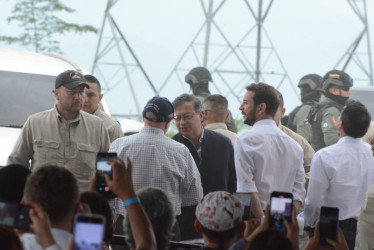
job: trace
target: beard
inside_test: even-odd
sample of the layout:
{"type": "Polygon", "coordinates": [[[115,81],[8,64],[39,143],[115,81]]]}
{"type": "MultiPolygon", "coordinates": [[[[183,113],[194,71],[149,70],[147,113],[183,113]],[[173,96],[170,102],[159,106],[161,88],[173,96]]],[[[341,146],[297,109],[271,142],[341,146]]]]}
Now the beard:
{"type": "Polygon", "coordinates": [[[246,124],[252,126],[253,126],[256,120],[257,120],[256,113],[256,109],[252,109],[247,115],[246,113],[246,119],[244,120],[244,124],[246,124]]]}

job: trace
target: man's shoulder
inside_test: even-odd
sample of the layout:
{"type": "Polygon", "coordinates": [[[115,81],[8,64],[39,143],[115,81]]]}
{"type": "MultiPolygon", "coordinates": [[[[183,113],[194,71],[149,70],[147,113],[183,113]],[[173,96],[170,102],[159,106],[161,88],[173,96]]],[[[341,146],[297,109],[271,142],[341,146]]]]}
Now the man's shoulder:
{"type": "Polygon", "coordinates": [[[303,116],[308,114],[313,106],[314,105],[308,104],[303,104],[300,108],[295,115],[296,116],[303,116]]]}
{"type": "Polygon", "coordinates": [[[80,115],[83,119],[95,121],[98,122],[96,121],[101,121],[101,119],[100,118],[96,116],[86,112],[82,110],[80,111],[80,115]]]}
{"type": "Polygon", "coordinates": [[[29,117],[30,120],[35,120],[44,119],[48,116],[56,114],[57,115],[55,112],[56,112],[54,108],[50,108],[52,109],[45,110],[31,115],[29,117]]]}
{"type": "Polygon", "coordinates": [[[108,114],[105,112],[100,110],[97,114],[97,118],[98,117],[107,122],[110,123],[119,125],[119,123],[115,120],[108,114]]]}
{"type": "Polygon", "coordinates": [[[280,128],[284,133],[293,139],[301,145],[304,144],[309,144],[305,138],[297,133],[293,131],[287,127],[283,125],[281,125],[280,128]]]}
{"type": "Polygon", "coordinates": [[[178,133],[174,135],[173,135],[171,139],[175,140],[179,142],[183,141],[183,135],[179,133],[178,133]]]}
{"type": "Polygon", "coordinates": [[[218,141],[227,142],[231,144],[231,142],[229,138],[218,132],[212,130],[206,129],[204,129],[204,137],[205,137],[209,140],[213,139],[214,140],[218,141]]]}
{"type": "Polygon", "coordinates": [[[320,99],[322,100],[318,103],[318,109],[321,113],[322,110],[323,115],[325,115],[331,113],[333,114],[338,113],[340,114],[341,110],[343,106],[343,105],[338,103],[334,101],[329,98],[325,97],[327,98],[320,99]]]}
{"type": "Polygon", "coordinates": [[[40,245],[37,242],[35,238],[35,235],[31,233],[24,233],[20,238],[20,239],[22,243],[23,247],[25,250],[42,249],[40,245]]]}

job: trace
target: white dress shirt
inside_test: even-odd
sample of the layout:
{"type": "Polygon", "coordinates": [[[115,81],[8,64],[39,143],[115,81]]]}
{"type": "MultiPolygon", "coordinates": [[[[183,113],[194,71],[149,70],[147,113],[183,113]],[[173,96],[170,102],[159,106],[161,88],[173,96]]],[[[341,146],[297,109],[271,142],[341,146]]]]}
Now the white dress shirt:
{"type": "Polygon", "coordinates": [[[374,182],[374,158],[369,145],[363,142],[361,138],[356,139],[348,136],[344,136],[335,144],[317,151],[312,160],[310,177],[309,181],[308,192],[305,202],[305,206],[304,217],[306,226],[314,226],[315,222],[318,220],[321,206],[339,207],[339,220],[343,220],[351,218],[357,218],[361,207],[365,199],[365,194],[374,182]]]}
{"type": "MultiPolygon", "coordinates": [[[[51,228],[51,232],[56,244],[51,246],[47,248],[48,250],[67,249],[68,244],[69,240],[72,235],[70,232],[60,229],[55,228],[51,228]]],[[[41,250],[43,249],[40,244],[36,241],[35,236],[34,234],[30,233],[25,233],[20,237],[23,246],[25,250],[41,250]]]]}
{"type": "MultiPolygon", "coordinates": [[[[200,175],[194,160],[186,146],[165,136],[163,130],[153,127],[147,126],[142,128],[138,134],[120,138],[114,141],[110,147],[109,152],[116,152],[118,156],[125,163],[128,156],[132,163],[132,179],[135,191],[145,187],[157,187],[163,190],[170,200],[173,206],[175,215],[181,214],[181,206],[189,206],[196,205],[203,197],[203,192],[200,175]]],[[[109,203],[115,207],[116,211],[124,216],[126,213],[121,200],[117,198],[109,203]]]]}
{"type": "Polygon", "coordinates": [[[303,202],[305,195],[305,189],[304,185],[305,181],[303,163],[303,150],[295,141],[279,129],[273,120],[267,119],[256,122],[251,130],[245,132],[239,135],[236,141],[235,150],[235,163],[237,174],[237,192],[258,193],[262,208],[265,209],[270,200],[270,195],[272,191],[276,191],[291,192],[296,200],[303,202]]]}

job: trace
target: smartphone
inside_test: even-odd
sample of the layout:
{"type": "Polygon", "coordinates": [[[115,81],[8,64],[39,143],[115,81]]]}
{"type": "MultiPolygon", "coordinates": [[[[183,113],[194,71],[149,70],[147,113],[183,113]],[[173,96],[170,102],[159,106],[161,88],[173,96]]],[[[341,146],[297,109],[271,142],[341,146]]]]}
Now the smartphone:
{"type": "Polygon", "coordinates": [[[104,236],[105,226],[105,220],[104,216],[100,215],[93,214],[85,214],[79,213],[81,214],[76,214],[75,218],[74,229],[74,250],[102,250],[102,244],[104,236]]]}
{"type": "Polygon", "coordinates": [[[115,198],[116,196],[109,188],[106,183],[105,176],[105,174],[108,174],[111,178],[112,176],[112,167],[108,162],[108,161],[113,160],[117,158],[117,154],[113,152],[108,152],[106,153],[100,152],[97,154],[96,169],[96,190],[104,196],[108,198],[115,198]]]}
{"type": "Polygon", "coordinates": [[[279,192],[275,191],[271,193],[270,204],[270,227],[277,230],[282,231],[284,231],[286,227],[286,221],[290,222],[291,224],[292,218],[292,211],[293,197],[292,193],[284,192],[279,192]]]}
{"type": "Polygon", "coordinates": [[[6,226],[11,228],[15,228],[23,230],[28,230],[30,226],[30,222],[29,213],[30,207],[22,205],[23,204],[14,203],[0,202],[0,225],[6,226]]]}
{"type": "Polygon", "coordinates": [[[240,200],[240,201],[244,206],[244,213],[242,219],[243,220],[249,220],[251,218],[250,213],[250,207],[251,197],[249,193],[239,193],[235,192],[233,195],[240,200]]]}
{"type": "Polygon", "coordinates": [[[337,241],[337,232],[339,224],[339,209],[335,207],[330,207],[322,206],[320,211],[319,232],[320,244],[324,246],[332,246],[328,244],[326,240],[327,238],[332,240],[337,241]]]}

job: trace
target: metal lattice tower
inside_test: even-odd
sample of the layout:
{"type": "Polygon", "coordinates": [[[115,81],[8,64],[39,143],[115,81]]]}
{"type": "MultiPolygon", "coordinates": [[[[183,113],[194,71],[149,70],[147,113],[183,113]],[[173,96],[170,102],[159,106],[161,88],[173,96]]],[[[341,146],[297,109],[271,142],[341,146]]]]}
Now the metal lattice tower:
{"type": "Polygon", "coordinates": [[[256,3],[252,1],[243,0],[244,5],[250,12],[249,16],[253,17],[254,22],[250,20],[246,26],[251,27],[239,40],[234,43],[229,39],[215,20],[218,13],[224,6],[226,0],[216,1],[211,0],[207,1],[200,0],[201,5],[206,19],[164,82],[159,89],[160,93],[167,84],[179,81],[183,90],[187,92],[189,87],[184,81],[184,75],[192,68],[196,66],[203,66],[209,69],[213,76],[213,87],[216,89],[210,92],[214,93],[217,92],[228,97],[234,97],[240,104],[243,91],[245,86],[252,82],[266,82],[273,85],[277,88],[281,87],[286,81],[297,96],[298,94],[271,40],[269,35],[264,26],[264,22],[274,1],[272,0],[258,0],[256,3]]]}
{"type": "MultiPolygon", "coordinates": [[[[136,111],[126,114],[111,114],[116,117],[132,117],[141,120],[141,112],[143,107],[139,103],[139,97],[143,94],[150,90],[152,96],[159,93],[148,76],[143,67],[112,16],[110,12],[118,0],[108,0],[100,33],[93,66],[91,72],[96,75],[102,83],[103,92],[105,92],[107,97],[113,94],[120,92],[123,94],[123,99],[132,100],[135,105],[136,111]],[[143,84],[142,88],[144,92],[141,92],[135,88],[135,83],[139,86],[139,82],[143,84]],[[127,86],[130,92],[125,89],[127,86]]],[[[125,103],[119,105],[126,105],[125,103]]]]}
{"type": "MultiPolygon", "coordinates": [[[[210,70],[214,81],[210,86],[210,92],[225,95],[236,108],[240,102],[245,86],[252,82],[265,82],[271,84],[282,92],[288,94],[287,99],[299,100],[298,90],[292,82],[264,24],[275,0],[262,0],[252,1],[246,0],[238,1],[235,8],[239,7],[243,16],[247,19],[240,25],[244,28],[238,32],[237,38],[233,38],[233,31],[237,31],[237,27],[229,27],[229,33],[222,25],[219,18],[227,18],[224,12],[232,7],[223,0],[199,0],[204,15],[203,22],[182,54],[162,84],[154,85],[112,16],[111,11],[118,0],[107,0],[107,3],[92,70],[91,71],[102,83],[106,98],[116,100],[115,111],[111,110],[112,115],[119,118],[124,117],[141,120],[141,109],[148,99],[155,95],[168,96],[171,100],[179,94],[189,92],[189,85],[185,83],[184,77],[191,68],[198,66],[204,66],[210,70]]],[[[358,16],[364,27],[352,44],[338,62],[335,67],[351,72],[351,67],[355,67],[357,73],[359,69],[361,74],[351,74],[357,76],[362,75],[366,77],[357,80],[365,81],[373,86],[373,77],[366,4],[366,0],[347,0],[354,12],[358,16]]]]}
{"type": "Polygon", "coordinates": [[[374,85],[373,80],[373,72],[371,52],[370,45],[370,41],[368,25],[368,21],[366,0],[347,0],[348,3],[363,24],[363,28],[360,32],[356,38],[336,64],[334,68],[339,68],[343,70],[343,71],[352,69],[360,72],[365,77],[361,78],[353,77],[355,80],[363,82],[367,85],[374,85]],[[366,39],[366,45],[365,42],[365,37],[366,39]]]}

